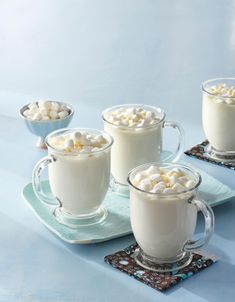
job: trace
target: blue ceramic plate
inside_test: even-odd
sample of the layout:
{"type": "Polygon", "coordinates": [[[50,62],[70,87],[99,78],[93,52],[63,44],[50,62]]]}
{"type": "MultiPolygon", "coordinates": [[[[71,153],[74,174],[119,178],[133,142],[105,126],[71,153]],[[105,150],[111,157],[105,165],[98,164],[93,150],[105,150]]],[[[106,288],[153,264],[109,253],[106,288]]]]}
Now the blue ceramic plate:
{"type": "MultiPolygon", "coordinates": [[[[52,213],[54,208],[46,206],[35,196],[31,182],[24,187],[22,194],[26,202],[44,225],[63,240],[70,243],[88,244],[105,241],[126,235],[132,233],[129,216],[129,199],[124,197],[119,196],[109,192],[105,198],[104,205],[108,211],[108,217],[102,224],[98,225],[76,228],[78,229],[70,228],[61,224],[57,221],[52,213]]],[[[235,197],[235,191],[204,172],[197,169],[202,177],[202,184],[200,185],[199,196],[206,201],[212,206],[215,206],[229,201],[235,197]]],[[[44,185],[46,190],[49,190],[49,183],[45,181],[44,185]]]]}

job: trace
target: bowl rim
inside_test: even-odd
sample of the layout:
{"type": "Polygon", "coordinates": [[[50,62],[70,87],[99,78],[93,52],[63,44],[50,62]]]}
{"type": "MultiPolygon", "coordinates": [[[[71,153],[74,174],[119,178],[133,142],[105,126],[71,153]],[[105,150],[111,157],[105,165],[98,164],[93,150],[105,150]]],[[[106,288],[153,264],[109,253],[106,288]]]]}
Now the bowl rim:
{"type": "Polygon", "coordinates": [[[74,109],[70,104],[64,102],[49,100],[47,101],[51,102],[55,102],[61,105],[62,105],[66,106],[69,110],[69,114],[66,116],[62,118],[57,119],[43,120],[38,120],[36,121],[28,118],[23,115],[23,112],[27,109],[29,105],[33,103],[37,103],[38,105],[38,101],[33,102],[25,105],[20,108],[19,113],[22,119],[23,119],[32,123],[52,123],[60,121],[65,120],[73,115],[75,110],[74,109]]]}

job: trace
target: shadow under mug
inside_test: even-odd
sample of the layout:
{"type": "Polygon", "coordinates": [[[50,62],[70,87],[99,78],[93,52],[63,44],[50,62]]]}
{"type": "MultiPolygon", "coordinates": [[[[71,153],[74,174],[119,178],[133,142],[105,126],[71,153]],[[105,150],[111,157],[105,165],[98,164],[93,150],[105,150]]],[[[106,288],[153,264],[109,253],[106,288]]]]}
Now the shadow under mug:
{"type": "Polygon", "coordinates": [[[136,262],[141,266],[150,270],[161,272],[168,272],[178,270],[188,265],[192,259],[192,252],[200,248],[207,243],[213,233],[214,227],[214,215],[210,206],[205,202],[197,197],[197,190],[201,182],[201,176],[194,170],[186,166],[180,164],[166,163],[149,163],[141,166],[134,169],[129,173],[128,180],[130,188],[130,216],[133,233],[140,248],[135,255],[136,262]],[[187,174],[191,176],[195,183],[194,187],[178,193],[153,193],[142,190],[136,187],[132,182],[136,174],[146,169],[152,165],[168,169],[179,168],[187,174]],[[198,211],[202,212],[205,222],[205,228],[204,235],[200,238],[194,241],[192,238],[195,231],[198,211]]]}
{"type": "Polygon", "coordinates": [[[183,151],[184,141],[184,131],[180,124],[173,121],[165,121],[166,114],[162,109],[153,106],[140,104],[122,104],[124,105],[113,106],[103,111],[102,116],[104,123],[104,130],[112,136],[114,140],[114,143],[111,149],[111,179],[110,186],[112,191],[120,195],[128,197],[129,193],[127,178],[129,171],[138,166],[150,162],[164,162],[168,161],[175,162],[179,159],[183,151]],[[122,108],[141,108],[147,111],[154,112],[159,119],[152,125],[138,127],[118,126],[109,121],[109,117],[112,112],[122,108]],[[160,159],[162,149],[163,129],[168,127],[175,129],[178,135],[178,142],[175,151],[170,155],[163,159],[160,159]]]}
{"type": "Polygon", "coordinates": [[[226,84],[227,87],[235,87],[235,78],[219,78],[215,79],[211,79],[206,81],[202,84],[202,94],[203,98],[202,111],[202,116],[203,126],[206,137],[210,144],[206,147],[206,151],[209,156],[214,159],[225,162],[235,162],[235,141],[234,137],[235,119],[235,96],[223,96],[213,93],[213,87],[215,87],[222,84],[226,84]]]}
{"type": "Polygon", "coordinates": [[[55,207],[53,213],[57,220],[61,223],[71,227],[85,226],[100,223],[107,217],[107,210],[101,206],[109,187],[110,175],[110,152],[113,139],[107,133],[94,129],[80,129],[70,128],[62,129],[53,132],[46,137],[45,141],[48,148],[48,155],[40,160],[36,165],[33,171],[32,180],[34,192],[39,199],[47,205],[55,207]],[[83,131],[97,135],[103,135],[109,143],[103,148],[93,152],[89,151],[85,153],[66,152],[55,148],[50,145],[50,140],[55,137],[72,133],[75,131],[83,131]],[[46,167],[48,167],[48,173],[51,190],[51,194],[44,192],[41,180],[41,174],[46,167]]]}

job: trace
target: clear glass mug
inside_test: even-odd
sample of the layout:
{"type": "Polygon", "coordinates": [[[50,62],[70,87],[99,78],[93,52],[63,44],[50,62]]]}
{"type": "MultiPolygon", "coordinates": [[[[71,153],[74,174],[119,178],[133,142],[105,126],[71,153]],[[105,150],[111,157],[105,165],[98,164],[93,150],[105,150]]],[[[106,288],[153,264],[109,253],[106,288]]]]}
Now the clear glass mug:
{"type": "Polygon", "coordinates": [[[228,86],[235,88],[235,78],[218,78],[208,80],[202,84],[203,103],[202,108],[202,114],[203,126],[206,137],[208,139],[209,143],[206,150],[209,156],[216,159],[233,162],[235,161],[235,141],[234,137],[235,121],[235,89],[231,96],[219,96],[216,92],[213,92],[215,86],[220,85],[224,83],[228,86]]]}
{"type": "Polygon", "coordinates": [[[94,129],[71,129],[62,129],[53,132],[46,137],[45,141],[48,148],[48,155],[40,160],[36,165],[33,171],[32,181],[35,194],[45,205],[55,206],[54,215],[59,222],[68,226],[73,227],[89,225],[99,223],[105,219],[107,215],[107,211],[101,206],[105,196],[109,187],[110,175],[110,152],[113,140],[107,133],[94,129]],[[59,149],[53,148],[50,144],[50,140],[54,137],[70,133],[76,131],[85,131],[97,135],[103,135],[108,142],[108,145],[102,149],[94,152],[89,151],[85,153],[69,153],[59,149]],[[42,183],[40,178],[43,170],[48,167],[49,184],[51,189],[52,195],[44,192],[42,183]]]}
{"type": "Polygon", "coordinates": [[[188,265],[192,259],[192,252],[206,244],[212,235],[214,228],[214,215],[210,206],[205,202],[197,197],[197,190],[201,182],[201,177],[196,171],[189,167],[180,164],[166,163],[150,163],[140,166],[132,170],[128,176],[128,181],[130,188],[130,216],[133,233],[140,248],[136,253],[135,258],[138,264],[146,268],[154,271],[165,272],[176,270],[188,265]],[[137,188],[132,182],[136,174],[146,169],[152,165],[165,168],[179,168],[186,173],[191,176],[195,183],[194,187],[179,193],[151,193],[137,188]],[[204,234],[199,240],[193,240],[192,238],[195,231],[198,211],[201,211],[205,220],[205,229],[204,234]]]}
{"type": "Polygon", "coordinates": [[[164,159],[164,161],[169,161],[176,162],[183,152],[184,132],[180,124],[172,121],[165,121],[166,114],[162,109],[152,106],[140,104],[124,104],[111,107],[103,111],[102,116],[104,123],[104,130],[112,136],[114,140],[114,143],[111,149],[111,172],[112,176],[111,183],[111,189],[123,195],[129,195],[127,179],[128,174],[133,168],[145,163],[156,161],[160,161],[160,155],[162,150],[163,128],[170,127],[177,130],[178,136],[178,143],[175,151],[171,155],[164,159]],[[108,117],[110,113],[120,108],[142,108],[145,110],[155,112],[159,120],[154,124],[141,127],[136,127],[132,128],[123,126],[118,126],[108,121],[108,117]]]}

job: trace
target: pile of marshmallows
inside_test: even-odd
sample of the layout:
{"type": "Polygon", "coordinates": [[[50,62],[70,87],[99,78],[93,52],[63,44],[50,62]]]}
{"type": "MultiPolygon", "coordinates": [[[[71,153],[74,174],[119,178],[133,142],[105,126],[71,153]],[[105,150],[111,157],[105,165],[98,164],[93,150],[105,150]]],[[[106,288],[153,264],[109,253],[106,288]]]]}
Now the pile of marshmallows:
{"type": "Polygon", "coordinates": [[[54,148],[68,152],[85,153],[98,151],[104,148],[108,143],[108,142],[103,135],[96,135],[92,133],[83,131],[84,132],[74,131],[69,134],[61,135],[53,137],[50,139],[49,144],[54,148]]]}
{"type": "Polygon", "coordinates": [[[69,115],[70,112],[68,108],[64,105],[60,105],[59,103],[52,101],[40,101],[29,104],[27,109],[23,112],[23,115],[27,118],[34,121],[49,120],[54,120],[64,118],[69,115]]]}
{"type": "Polygon", "coordinates": [[[233,86],[228,86],[224,83],[225,84],[219,84],[215,86],[210,87],[208,90],[209,93],[213,94],[213,99],[218,103],[223,103],[228,104],[235,105],[235,87],[233,86]],[[226,98],[223,99],[223,97],[224,97],[226,98]],[[221,97],[222,97],[222,98],[218,98],[221,97]]]}
{"type": "Polygon", "coordinates": [[[155,166],[150,166],[149,168],[138,173],[137,173],[132,181],[135,186],[141,190],[153,193],[161,193],[165,194],[182,192],[189,189],[194,187],[195,183],[190,176],[182,171],[181,169],[177,168],[168,169],[155,166]]]}
{"type": "Polygon", "coordinates": [[[117,126],[134,127],[140,127],[157,124],[156,123],[161,119],[159,119],[154,111],[147,111],[142,108],[128,107],[130,108],[120,108],[109,113],[107,117],[106,116],[107,121],[117,126]]]}

